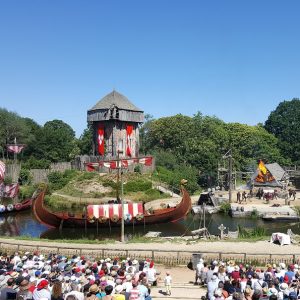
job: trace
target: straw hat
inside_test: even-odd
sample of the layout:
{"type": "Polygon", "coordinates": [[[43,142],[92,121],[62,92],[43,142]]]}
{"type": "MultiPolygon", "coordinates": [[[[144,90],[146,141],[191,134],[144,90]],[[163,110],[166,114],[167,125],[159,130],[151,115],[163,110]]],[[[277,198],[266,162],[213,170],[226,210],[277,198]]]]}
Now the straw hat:
{"type": "Polygon", "coordinates": [[[97,293],[99,290],[98,286],[95,284],[94,284],[90,286],[89,291],[89,292],[93,293],[97,293]]]}

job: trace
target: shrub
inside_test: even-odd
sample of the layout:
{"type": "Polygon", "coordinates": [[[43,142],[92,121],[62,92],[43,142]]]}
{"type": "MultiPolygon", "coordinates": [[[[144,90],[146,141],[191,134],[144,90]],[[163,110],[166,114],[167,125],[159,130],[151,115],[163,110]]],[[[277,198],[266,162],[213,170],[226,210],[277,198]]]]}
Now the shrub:
{"type": "Polygon", "coordinates": [[[9,185],[12,184],[12,177],[9,176],[5,176],[4,181],[3,181],[5,185],[9,185]]]}
{"type": "Polygon", "coordinates": [[[134,181],[130,181],[125,184],[124,185],[124,191],[125,193],[132,192],[142,191],[146,191],[152,188],[152,184],[150,181],[140,180],[136,180],[134,181]]]}
{"type": "Polygon", "coordinates": [[[19,176],[19,180],[20,180],[22,184],[30,184],[32,180],[32,175],[28,169],[21,168],[19,176]]]}
{"type": "Polygon", "coordinates": [[[32,196],[34,193],[36,189],[34,186],[26,185],[24,185],[20,187],[19,194],[19,198],[23,200],[28,198],[32,197],[32,196]]]}
{"type": "Polygon", "coordinates": [[[23,163],[22,164],[22,168],[25,169],[49,169],[50,167],[51,161],[44,159],[37,159],[33,157],[30,157],[28,160],[23,163]]]}
{"type": "Polygon", "coordinates": [[[75,177],[77,173],[76,170],[65,170],[63,173],[56,171],[49,173],[48,178],[49,183],[51,191],[52,190],[59,190],[61,189],[67,184],[75,177]]]}
{"type": "Polygon", "coordinates": [[[231,208],[231,207],[230,203],[226,201],[227,202],[222,202],[220,206],[220,212],[227,215],[229,212],[231,208]]]}
{"type": "Polygon", "coordinates": [[[78,175],[77,181],[79,182],[87,180],[91,180],[92,179],[99,174],[95,172],[83,172],[79,177],[78,175]]]}

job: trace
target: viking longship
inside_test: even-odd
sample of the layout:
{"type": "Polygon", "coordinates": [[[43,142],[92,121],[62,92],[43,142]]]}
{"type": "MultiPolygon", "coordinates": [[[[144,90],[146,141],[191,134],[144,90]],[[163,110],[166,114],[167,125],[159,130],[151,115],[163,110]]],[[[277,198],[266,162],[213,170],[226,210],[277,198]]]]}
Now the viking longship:
{"type": "Polygon", "coordinates": [[[183,186],[181,187],[182,199],[175,207],[168,207],[150,211],[144,209],[143,203],[128,203],[124,204],[124,213],[122,213],[122,204],[116,204],[88,205],[85,212],[81,214],[71,214],[67,212],[52,212],[44,205],[44,193],[42,192],[33,203],[33,211],[36,217],[39,222],[51,227],[97,227],[110,227],[120,226],[122,221],[123,216],[125,225],[142,225],[173,222],[177,221],[185,217],[189,212],[191,208],[191,198],[186,190],[183,186]]]}

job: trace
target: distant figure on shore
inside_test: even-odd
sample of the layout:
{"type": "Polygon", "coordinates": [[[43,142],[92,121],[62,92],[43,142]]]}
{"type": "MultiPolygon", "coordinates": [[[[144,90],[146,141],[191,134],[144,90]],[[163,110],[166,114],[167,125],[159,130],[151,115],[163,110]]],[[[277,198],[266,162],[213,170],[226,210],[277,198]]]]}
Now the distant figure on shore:
{"type": "Polygon", "coordinates": [[[242,201],[245,201],[246,204],[247,201],[247,192],[245,191],[243,191],[242,196],[242,201]]]}
{"type": "Polygon", "coordinates": [[[261,199],[262,198],[264,193],[262,188],[259,188],[257,193],[257,197],[258,197],[260,201],[261,199]]]}
{"type": "Polygon", "coordinates": [[[296,190],[293,190],[293,194],[292,194],[293,196],[293,200],[297,199],[296,198],[296,190]]]}
{"type": "Polygon", "coordinates": [[[237,203],[241,203],[241,195],[240,191],[238,191],[237,196],[237,203]]]}

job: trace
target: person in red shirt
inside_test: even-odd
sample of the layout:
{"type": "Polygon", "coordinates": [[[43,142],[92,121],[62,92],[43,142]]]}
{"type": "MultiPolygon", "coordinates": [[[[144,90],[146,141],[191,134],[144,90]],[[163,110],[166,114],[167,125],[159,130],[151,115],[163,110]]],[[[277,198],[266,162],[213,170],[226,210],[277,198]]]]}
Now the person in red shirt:
{"type": "Polygon", "coordinates": [[[236,266],[235,265],[234,270],[231,274],[232,279],[236,281],[240,280],[241,276],[240,278],[240,272],[239,272],[240,270],[238,266],[236,266]]]}

